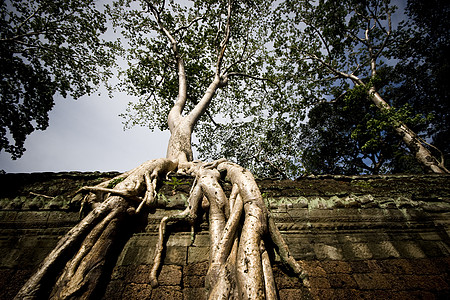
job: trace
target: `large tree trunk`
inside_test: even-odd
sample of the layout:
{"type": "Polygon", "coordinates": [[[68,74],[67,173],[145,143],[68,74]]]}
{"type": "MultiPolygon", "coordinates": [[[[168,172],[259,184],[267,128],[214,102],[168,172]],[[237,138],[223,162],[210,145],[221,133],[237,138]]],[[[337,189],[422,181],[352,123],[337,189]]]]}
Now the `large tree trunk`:
{"type": "Polygon", "coordinates": [[[106,187],[108,182],[102,183],[94,187],[81,188],[80,192],[87,191],[92,193],[85,197],[91,201],[99,202],[93,210],[64,236],[60,240],[57,245],[41,264],[37,270],[25,284],[16,296],[15,299],[77,299],[97,299],[107,281],[109,272],[121,250],[121,246],[128,234],[132,233],[133,224],[131,216],[135,216],[137,211],[136,207],[141,207],[144,203],[148,206],[155,206],[154,197],[157,179],[176,169],[177,164],[168,159],[158,159],[143,163],[142,165],[109,181],[123,180],[112,189],[106,187]]]}

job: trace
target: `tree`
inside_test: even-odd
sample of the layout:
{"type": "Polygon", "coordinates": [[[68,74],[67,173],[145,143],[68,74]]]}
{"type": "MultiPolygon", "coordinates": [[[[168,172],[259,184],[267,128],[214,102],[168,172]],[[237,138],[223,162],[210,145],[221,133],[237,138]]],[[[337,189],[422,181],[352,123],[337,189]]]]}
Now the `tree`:
{"type": "MultiPolygon", "coordinates": [[[[191,136],[194,128],[209,109],[217,109],[235,105],[245,107],[249,102],[235,103],[236,97],[230,99],[231,103],[214,106],[214,94],[240,77],[245,79],[258,77],[253,72],[262,66],[255,53],[259,52],[261,25],[271,3],[267,1],[230,1],[217,3],[213,1],[196,1],[189,6],[182,6],[172,1],[146,1],[137,4],[126,1],[119,1],[109,8],[118,25],[122,26],[136,47],[131,47],[131,55],[136,55],[138,59],[128,72],[129,87],[142,94],[153,109],[152,120],[162,126],[161,114],[166,118],[171,134],[166,158],[148,161],[140,166],[113,179],[93,187],[84,187],[79,192],[87,193],[84,203],[96,203],[95,208],[77,225],[64,236],[17,295],[17,299],[43,297],[49,289],[51,298],[64,299],[78,297],[84,298],[95,297],[98,292],[98,283],[103,276],[107,258],[114,250],[120,231],[126,221],[144,215],[157,205],[155,194],[160,180],[170,172],[177,172],[195,177],[186,210],[178,214],[163,218],[160,225],[159,236],[151,277],[151,285],[157,285],[157,273],[161,262],[166,224],[171,221],[180,220],[195,222],[203,200],[209,204],[210,264],[206,280],[210,299],[225,298],[252,299],[276,299],[276,290],[267,249],[268,245],[273,243],[283,261],[303,279],[306,275],[290,254],[287,246],[263,202],[261,194],[251,173],[238,165],[221,159],[208,163],[192,162],[191,136]],[[232,186],[231,195],[226,195],[221,185],[221,178],[230,181],[232,186]],[[45,289],[46,282],[55,282],[52,288],[45,289]],[[53,274],[59,274],[56,282],[50,278],[53,274]],[[157,33],[149,37],[149,31],[157,33]]],[[[244,92],[243,87],[236,84],[234,92],[244,92]]]]}
{"type": "Polygon", "coordinates": [[[407,108],[394,106],[394,102],[385,97],[389,86],[385,84],[390,78],[395,84],[395,77],[389,78],[389,65],[394,47],[398,47],[402,37],[404,23],[393,24],[392,15],[395,9],[388,1],[382,0],[358,1],[349,0],[344,2],[326,1],[311,2],[307,1],[285,1],[280,9],[278,29],[275,46],[284,62],[282,71],[296,83],[300,94],[306,85],[309,92],[307,101],[318,102],[345,98],[353,88],[355,94],[363,93],[368,100],[374,105],[389,122],[392,128],[426,171],[438,173],[448,173],[442,161],[436,158],[428,147],[428,144],[411,129],[407,119],[402,119],[407,108]]]}
{"type": "MultiPolygon", "coordinates": [[[[409,172],[420,173],[421,171],[413,156],[405,149],[401,140],[393,131],[389,117],[373,107],[363,95],[351,99],[347,98],[339,101],[329,102],[323,102],[316,105],[309,111],[307,123],[302,124],[300,136],[301,146],[305,149],[303,153],[304,166],[307,171],[314,174],[343,174],[347,175],[364,174],[395,173],[404,173],[409,172]]],[[[421,122],[422,118],[418,116],[416,120],[421,122]]]]}
{"type": "MultiPolygon", "coordinates": [[[[448,142],[450,129],[449,100],[449,92],[450,86],[446,80],[450,75],[450,64],[449,60],[450,42],[448,35],[450,28],[450,23],[446,17],[450,11],[450,3],[443,1],[433,1],[426,4],[420,1],[409,0],[406,9],[409,19],[408,33],[396,49],[393,57],[399,61],[394,72],[400,83],[393,93],[402,96],[395,99],[399,103],[409,103],[415,111],[424,115],[431,115],[424,130],[433,144],[442,151],[441,155],[448,159],[450,151],[448,142]]],[[[449,161],[445,159],[447,169],[449,161]]]]}
{"type": "Polygon", "coordinates": [[[41,0],[39,1],[1,1],[0,6],[1,23],[0,30],[0,74],[1,78],[0,91],[0,109],[2,113],[0,128],[0,149],[10,153],[13,159],[20,157],[25,150],[24,143],[27,136],[35,130],[44,130],[48,125],[48,112],[53,108],[55,95],[70,96],[75,98],[92,93],[101,80],[110,75],[108,70],[114,62],[108,50],[112,44],[102,41],[100,35],[106,31],[106,17],[97,10],[93,1],[77,0],[41,0]]]}

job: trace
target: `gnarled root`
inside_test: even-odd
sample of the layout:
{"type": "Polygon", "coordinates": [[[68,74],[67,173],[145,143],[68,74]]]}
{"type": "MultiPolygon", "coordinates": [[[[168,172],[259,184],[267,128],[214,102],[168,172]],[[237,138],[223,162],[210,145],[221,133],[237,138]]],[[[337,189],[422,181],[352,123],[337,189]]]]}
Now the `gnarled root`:
{"type": "MultiPolygon", "coordinates": [[[[209,212],[210,247],[210,265],[206,279],[206,286],[209,292],[208,299],[278,299],[269,256],[264,244],[264,238],[271,239],[276,246],[282,259],[301,279],[305,279],[306,274],[290,254],[287,245],[273,221],[270,217],[262,199],[259,189],[251,173],[235,164],[221,160],[209,164],[191,163],[185,163],[182,171],[196,177],[192,191],[196,196],[191,193],[189,207],[181,215],[161,220],[160,237],[155,258],[154,271],[159,267],[165,229],[166,222],[171,219],[187,218],[191,214],[190,209],[197,208],[203,194],[208,200],[210,205],[209,212]],[[219,183],[221,173],[226,174],[226,179],[232,183],[232,190],[228,199],[219,183]]],[[[152,284],[157,276],[152,273],[152,284]]]]}
{"type": "Polygon", "coordinates": [[[88,198],[98,202],[94,209],[65,235],[60,240],[57,245],[44,260],[38,269],[25,284],[14,299],[33,299],[46,297],[49,287],[49,282],[54,282],[54,275],[60,273],[61,267],[65,267],[53,288],[52,297],[59,299],[65,299],[73,296],[85,298],[94,293],[99,279],[102,275],[105,264],[105,259],[111,251],[122,223],[126,216],[136,212],[135,207],[140,202],[145,204],[139,207],[155,205],[154,197],[157,179],[164,176],[169,172],[177,170],[178,162],[166,159],[156,159],[144,163],[140,166],[115,178],[122,179],[112,188],[108,188],[109,181],[93,187],[82,188],[79,192],[89,192],[88,198]]]}
{"type": "Polygon", "coordinates": [[[306,274],[290,254],[288,247],[264,205],[259,189],[251,173],[238,165],[222,160],[209,163],[181,163],[166,159],[149,161],[119,177],[117,185],[113,187],[106,183],[91,187],[82,188],[79,192],[88,192],[91,199],[98,201],[98,205],[59,241],[55,248],[42,263],[39,268],[18,293],[15,299],[35,299],[45,296],[46,283],[50,277],[60,273],[50,295],[53,299],[84,298],[93,297],[97,291],[97,284],[101,279],[108,255],[112,252],[117,234],[127,216],[133,215],[146,207],[154,207],[157,182],[159,178],[178,168],[180,171],[196,177],[188,200],[189,204],[185,211],[162,219],[160,224],[158,244],[156,248],[154,262],[150,277],[151,286],[157,286],[157,275],[163,253],[167,223],[176,220],[194,221],[203,202],[209,202],[210,258],[210,266],[207,273],[206,284],[210,299],[276,299],[277,295],[269,257],[264,242],[270,240],[274,243],[282,260],[301,278],[305,280],[306,274]],[[223,176],[233,184],[231,192],[228,198],[219,183],[223,176]]]}

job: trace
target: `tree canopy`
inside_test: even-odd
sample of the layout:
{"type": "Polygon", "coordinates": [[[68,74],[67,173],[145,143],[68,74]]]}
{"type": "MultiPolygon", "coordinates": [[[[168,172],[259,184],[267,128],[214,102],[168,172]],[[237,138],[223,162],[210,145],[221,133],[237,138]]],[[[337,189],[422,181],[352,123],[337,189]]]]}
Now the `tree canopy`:
{"type": "Polygon", "coordinates": [[[202,136],[199,149],[210,155],[214,152],[230,157],[232,146],[239,146],[242,151],[233,152],[240,162],[267,177],[267,170],[276,176],[282,170],[290,177],[297,177],[301,172],[351,174],[389,172],[415,172],[430,171],[428,162],[433,160],[437,170],[445,171],[440,152],[431,144],[440,139],[432,140],[433,130],[444,136],[448,133],[444,120],[448,114],[445,107],[448,84],[438,81],[445,78],[438,73],[445,71],[445,58],[442,64],[434,64],[432,59],[445,50],[448,39],[441,23],[439,29],[431,27],[429,19],[433,16],[438,20],[445,5],[437,6],[439,11],[431,14],[432,8],[420,12],[429,16],[418,23],[412,10],[417,3],[410,0],[406,16],[389,1],[328,1],[283,1],[274,9],[271,38],[274,43],[269,61],[274,62],[266,75],[272,77],[281,87],[283,97],[279,104],[273,106],[270,114],[261,114],[251,122],[227,124],[227,130],[232,129],[233,134],[220,134],[219,145],[213,146],[213,139],[206,134],[202,136]],[[431,47],[426,46],[428,40],[435,40],[431,47]],[[436,32],[429,37],[429,30],[436,32]]]}
{"type": "Polygon", "coordinates": [[[113,55],[107,50],[114,44],[102,41],[101,36],[106,30],[106,17],[96,6],[95,2],[84,0],[50,0],[28,1],[1,1],[0,6],[0,74],[1,78],[0,91],[0,110],[2,115],[0,127],[0,149],[10,153],[13,159],[20,157],[25,150],[24,143],[27,136],[36,129],[43,130],[48,126],[48,112],[53,108],[55,95],[68,96],[76,98],[93,92],[101,80],[110,75],[109,68],[114,64],[113,55]]]}
{"type": "MultiPolygon", "coordinates": [[[[355,1],[232,1],[233,13],[228,19],[225,2],[197,1],[141,1],[119,0],[109,3],[107,11],[116,29],[121,31],[124,38],[123,48],[113,48],[128,61],[128,67],[122,70],[122,89],[140,98],[130,105],[124,115],[126,128],[137,125],[168,130],[167,119],[172,106],[179,96],[179,77],[175,67],[177,63],[161,24],[172,34],[186,73],[186,111],[192,110],[202,98],[217,70],[219,52],[225,50],[219,65],[226,84],[214,92],[214,98],[196,125],[194,145],[200,159],[226,157],[249,168],[261,176],[299,177],[306,172],[323,173],[419,172],[421,167],[413,161],[418,159],[414,149],[421,146],[439,166],[441,153],[428,144],[434,144],[448,157],[448,85],[445,80],[448,69],[448,23],[444,17],[449,4],[423,6],[420,1],[409,0],[405,15],[387,0],[355,1]],[[228,27],[229,33],[227,47],[220,47],[228,27]],[[160,24],[151,9],[152,6],[159,10],[160,24]],[[375,91],[381,101],[369,99],[375,91]],[[409,142],[404,141],[405,134],[411,137],[409,142]]],[[[55,94],[77,97],[91,93],[112,62],[109,44],[102,41],[101,35],[106,29],[106,17],[91,1],[61,0],[49,4],[45,1],[14,1],[2,3],[2,64],[11,67],[2,69],[2,146],[15,157],[22,155],[25,136],[35,129],[44,129],[48,124],[47,114],[53,105],[55,94]]]]}

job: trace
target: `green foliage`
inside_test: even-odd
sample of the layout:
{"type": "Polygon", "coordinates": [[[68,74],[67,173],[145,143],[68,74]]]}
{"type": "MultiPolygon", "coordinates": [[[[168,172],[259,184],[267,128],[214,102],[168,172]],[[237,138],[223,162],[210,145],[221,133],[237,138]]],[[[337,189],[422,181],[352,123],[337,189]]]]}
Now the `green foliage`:
{"type": "MultiPolygon", "coordinates": [[[[408,31],[400,37],[396,43],[396,47],[392,54],[392,58],[400,60],[395,69],[395,80],[399,83],[389,92],[399,105],[407,103],[414,112],[427,116],[427,126],[421,130],[427,135],[427,140],[439,148],[443,153],[447,168],[450,167],[450,120],[450,85],[448,79],[450,75],[450,41],[449,37],[450,27],[450,21],[447,17],[450,13],[450,2],[434,0],[427,2],[415,0],[409,0],[406,11],[409,17],[408,24],[408,31]]],[[[436,156],[440,158],[440,153],[435,152],[436,156]]]]}
{"type": "MultiPolygon", "coordinates": [[[[248,76],[231,76],[228,85],[217,93],[206,114],[201,118],[196,130],[196,147],[202,159],[228,158],[248,168],[260,176],[299,177],[303,172],[349,174],[395,172],[419,172],[413,156],[393,131],[402,122],[418,133],[439,132],[441,137],[448,135],[448,129],[439,129],[437,116],[448,119],[448,105],[445,99],[448,84],[442,84],[443,76],[439,73],[435,64],[428,63],[436,52],[447,49],[436,42],[435,52],[424,53],[426,47],[419,41],[427,35],[425,28],[434,28],[433,22],[403,21],[401,13],[391,19],[393,28],[389,28],[389,16],[396,13],[396,7],[389,0],[301,1],[233,1],[230,44],[227,48],[224,65],[229,72],[248,76]],[[368,98],[368,92],[373,86],[389,104],[390,109],[375,107],[368,98]],[[442,85],[433,84],[424,94],[427,79],[442,85]],[[370,58],[376,53],[376,69],[371,64],[370,58]],[[419,63],[424,57],[426,62],[423,68],[417,68],[419,63]],[[341,74],[358,76],[359,81],[346,77],[341,74]],[[365,30],[370,27],[370,39],[366,40],[365,30]],[[429,95],[439,96],[439,100],[430,101],[429,95]],[[432,89],[441,91],[433,94],[432,89]]],[[[178,95],[178,76],[170,45],[147,8],[146,1],[137,2],[122,0],[109,7],[109,12],[116,26],[122,30],[128,44],[123,53],[131,66],[122,72],[124,76],[123,89],[140,97],[139,101],[130,105],[124,116],[127,126],[139,125],[151,128],[167,129],[167,115],[178,95]]],[[[206,91],[214,73],[218,50],[226,20],[225,2],[203,1],[182,2],[169,1],[161,12],[162,20],[178,41],[177,46],[186,67],[188,95],[187,109],[192,109],[206,91]]]]}
{"type": "Polygon", "coordinates": [[[179,179],[175,177],[171,177],[170,181],[166,181],[165,183],[171,186],[173,190],[176,190],[177,187],[181,185],[189,184],[190,183],[185,181],[179,180],[179,179]]]}
{"type": "MultiPolygon", "coordinates": [[[[124,57],[131,62],[128,69],[121,72],[124,77],[122,88],[128,92],[140,97],[139,101],[130,104],[124,116],[126,128],[136,125],[167,130],[167,116],[178,95],[178,73],[176,67],[176,61],[167,38],[157,24],[145,1],[117,1],[107,9],[117,27],[121,28],[128,44],[124,46],[124,57]]],[[[161,18],[165,26],[173,35],[177,42],[177,48],[185,65],[188,99],[186,111],[191,110],[204,94],[214,77],[218,54],[227,20],[227,1],[166,1],[161,13],[161,18]]],[[[267,21],[265,15],[272,1],[232,1],[232,12],[230,41],[226,49],[222,69],[230,73],[260,76],[266,63],[264,56],[266,50],[263,46],[266,41],[268,26],[264,26],[267,21]]],[[[246,97],[251,90],[261,90],[262,83],[244,77],[230,76],[227,87],[216,94],[215,99],[208,108],[208,112],[211,116],[239,118],[243,114],[250,115],[252,99],[246,97]]],[[[209,122],[205,115],[201,122],[209,122]]],[[[161,2],[156,7],[161,8],[161,2]]]]}
{"type": "Polygon", "coordinates": [[[0,91],[0,110],[2,114],[0,129],[0,149],[10,153],[14,159],[20,157],[25,150],[23,146],[27,135],[36,129],[43,130],[48,126],[48,113],[54,105],[53,98],[56,94],[77,98],[83,95],[92,93],[99,82],[110,75],[108,70],[114,62],[108,50],[113,44],[102,41],[99,36],[106,31],[106,17],[97,10],[94,2],[85,0],[49,0],[31,1],[18,1],[1,1],[0,6],[0,74],[1,78],[0,91]]]}
{"type": "Polygon", "coordinates": [[[108,183],[107,188],[111,188],[110,189],[114,188],[114,187],[125,179],[125,177],[118,177],[120,178],[116,178],[112,180],[108,183]]]}

